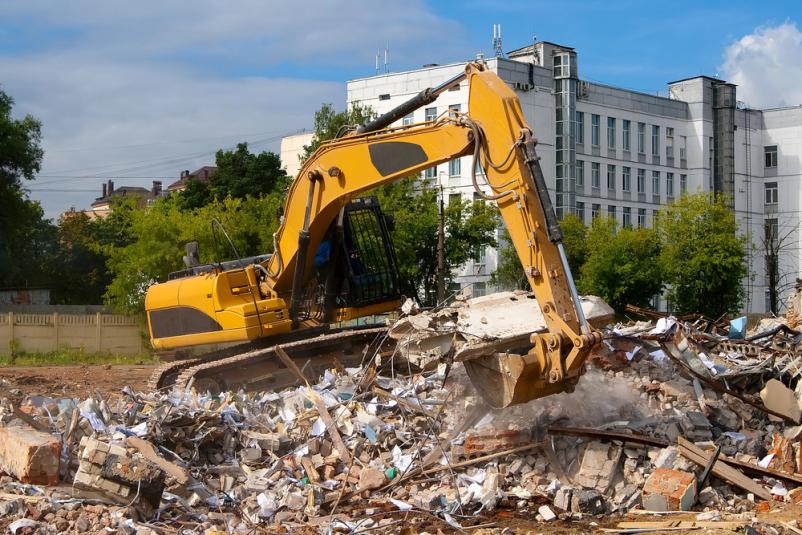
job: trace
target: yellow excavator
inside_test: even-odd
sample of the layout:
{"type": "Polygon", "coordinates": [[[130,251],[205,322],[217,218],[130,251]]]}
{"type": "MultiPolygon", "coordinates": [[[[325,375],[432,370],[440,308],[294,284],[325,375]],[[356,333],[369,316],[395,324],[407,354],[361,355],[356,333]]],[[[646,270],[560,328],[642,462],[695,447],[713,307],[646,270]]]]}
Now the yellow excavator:
{"type": "Polygon", "coordinates": [[[189,245],[185,270],[171,274],[168,281],[149,287],[145,301],[151,343],[156,350],[178,350],[197,345],[234,343],[238,345],[193,359],[167,363],[154,374],[151,387],[162,388],[176,384],[213,389],[283,385],[277,377],[289,371],[274,352],[278,344],[295,359],[314,361],[311,371],[344,357],[359,358],[365,344],[380,344],[382,329],[334,329],[333,324],[397,309],[401,301],[394,253],[390,237],[392,219],[383,214],[374,197],[358,197],[374,188],[459,157],[473,154],[472,179],[479,196],[496,203],[545,319],[548,332],[531,334],[531,348],[523,354],[497,353],[470,363],[470,378],[494,405],[509,405],[572,389],[584,371],[586,356],[602,338],[585,319],[562,244],[562,236],[535,149],[537,142],[524,120],[519,100],[506,83],[481,63],[469,63],[464,72],[436,87],[427,89],[405,103],[340,137],[325,143],[306,161],[288,191],[282,222],[274,237],[273,254],[199,266],[196,249],[189,245]],[[467,79],[469,102],[467,114],[450,113],[433,121],[403,126],[390,125],[467,79]]]}

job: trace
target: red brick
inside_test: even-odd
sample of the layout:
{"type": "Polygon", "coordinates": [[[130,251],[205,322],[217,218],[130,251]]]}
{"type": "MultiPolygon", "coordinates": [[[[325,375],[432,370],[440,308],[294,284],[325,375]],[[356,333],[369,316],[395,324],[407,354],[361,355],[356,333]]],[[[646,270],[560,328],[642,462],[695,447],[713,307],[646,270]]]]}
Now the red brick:
{"type": "Polygon", "coordinates": [[[59,439],[47,433],[41,432],[21,423],[13,423],[6,426],[0,427],[0,466],[2,470],[12,475],[24,483],[47,485],[56,485],[59,481],[59,470],[61,443],[59,439]]]}
{"type": "Polygon", "coordinates": [[[695,501],[696,489],[696,480],[694,474],[666,468],[657,468],[648,478],[642,490],[642,501],[644,509],[658,511],[690,510],[695,501]]]}

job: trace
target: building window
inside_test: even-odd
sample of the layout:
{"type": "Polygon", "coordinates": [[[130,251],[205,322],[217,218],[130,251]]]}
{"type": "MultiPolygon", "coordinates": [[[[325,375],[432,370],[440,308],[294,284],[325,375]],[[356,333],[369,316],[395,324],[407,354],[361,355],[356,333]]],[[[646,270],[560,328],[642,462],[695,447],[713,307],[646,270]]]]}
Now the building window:
{"type": "Polygon", "coordinates": [[[683,160],[687,158],[687,137],[685,136],[680,136],[679,157],[683,160]]]}
{"type": "Polygon", "coordinates": [[[660,195],[660,171],[652,171],[652,187],[653,195],[660,195]]]}
{"type": "Polygon", "coordinates": [[[591,114],[592,120],[591,143],[593,147],[598,147],[600,143],[600,116],[597,114],[591,114]]]}
{"type": "Polygon", "coordinates": [[[776,145],[772,146],[764,146],[765,164],[764,164],[766,168],[777,168],[777,160],[778,150],[776,145]]]}
{"type": "Polygon", "coordinates": [[[608,190],[615,190],[616,174],[616,166],[608,164],[607,167],[607,186],[608,190]]]}
{"type": "Polygon", "coordinates": [[[640,123],[639,121],[638,126],[638,154],[645,154],[645,127],[646,127],[645,123],[640,123]]]}
{"type": "Polygon", "coordinates": [[[631,167],[622,167],[622,188],[624,192],[631,192],[631,167]]]}
{"type": "Polygon", "coordinates": [[[585,221],[585,204],[586,203],[577,201],[576,204],[576,214],[579,219],[584,223],[585,221]]]}
{"type": "Polygon", "coordinates": [[[429,108],[425,108],[425,116],[424,118],[425,122],[432,122],[436,120],[437,116],[437,108],[435,107],[427,107],[429,108]]]}
{"type": "Polygon", "coordinates": [[[614,205],[608,205],[607,211],[608,217],[612,218],[612,219],[616,220],[616,206],[614,205]]]}
{"type": "Polygon", "coordinates": [[[674,197],[674,173],[668,172],[666,175],[666,195],[670,198],[674,197]]]}
{"type": "Polygon", "coordinates": [[[453,104],[448,106],[449,117],[453,119],[454,117],[455,119],[457,115],[461,110],[461,105],[459,104],[453,104]]]}
{"type": "Polygon", "coordinates": [[[708,168],[709,174],[708,179],[709,185],[709,189],[711,192],[714,191],[714,153],[715,155],[714,146],[714,139],[711,135],[708,139],[708,168]]]}
{"type": "Polygon", "coordinates": [[[593,203],[591,209],[591,219],[595,219],[596,218],[600,215],[600,211],[601,205],[599,204],[593,203]]]}
{"type": "Polygon", "coordinates": [[[674,128],[670,127],[666,127],[666,156],[672,158],[673,158],[674,154],[674,128]]]}
{"type": "Polygon", "coordinates": [[[622,120],[622,147],[624,151],[631,151],[631,120],[622,120]]]}
{"type": "Polygon", "coordinates": [[[390,94],[380,94],[379,96],[379,100],[382,101],[390,100],[390,94]]]}
{"type": "Polygon", "coordinates": [[[772,250],[776,248],[778,237],[778,219],[774,218],[765,220],[765,248],[772,250]]]}
{"type": "Polygon", "coordinates": [[[430,179],[432,180],[437,178],[437,167],[435,166],[433,167],[427,168],[425,171],[425,177],[426,179],[430,179]]]}
{"type": "Polygon", "coordinates": [[[472,297],[480,297],[485,296],[487,291],[485,282],[475,282],[472,286],[472,297]]]}
{"type": "Polygon", "coordinates": [[[687,191],[687,175],[685,174],[681,174],[680,177],[680,195],[684,195],[687,191]]]}
{"type": "Polygon", "coordinates": [[[778,205],[778,182],[769,182],[765,184],[764,188],[765,190],[765,205],[778,205]]]}
{"type": "Polygon", "coordinates": [[[576,114],[576,144],[584,144],[584,113],[577,111],[576,114]]]}
{"type": "Polygon", "coordinates": [[[622,218],[622,226],[626,228],[631,228],[632,224],[631,219],[631,208],[629,207],[623,207],[622,218]]]}
{"type": "Polygon", "coordinates": [[[461,197],[462,197],[460,193],[449,193],[448,198],[448,202],[449,204],[453,203],[457,203],[461,202],[461,197]]]}
{"type": "Polygon", "coordinates": [[[457,158],[449,161],[448,167],[449,177],[456,177],[461,175],[461,158],[457,158]]]}
{"type": "Polygon", "coordinates": [[[646,209],[642,208],[638,209],[637,219],[637,223],[638,227],[642,227],[641,228],[646,226],[646,209]]]}
{"type": "Polygon", "coordinates": [[[616,146],[616,119],[612,117],[608,117],[607,122],[607,128],[608,148],[614,150],[616,146]]]}
{"type": "Polygon", "coordinates": [[[592,188],[600,188],[600,163],[596,162],[592,162],[592,177],[591,175],[592,181],[592,188]]]}
{"type": "Polygon", "coordinates": [[[637,193],[645,193],[645,169],[637,169],[637,193]]]}
{"type": "Polygon", "coordinates": [[[659,156],[659,133],[660,127],[656,125],[652,125],[652,137],[651,141],[652,155],[655,156],[659,156]]]}
{"type": "Polygon", "coordinates": [[[402,125],[404,125],[404,126],[413,124],[414,118],[414,117],[413,113],[410,113],[402,118],[402,125]]]}
{"type": "Polygon", "coordinates": [[[580,160],[576,160],[576,187],[584,187],[584,161],[580,160]]]}

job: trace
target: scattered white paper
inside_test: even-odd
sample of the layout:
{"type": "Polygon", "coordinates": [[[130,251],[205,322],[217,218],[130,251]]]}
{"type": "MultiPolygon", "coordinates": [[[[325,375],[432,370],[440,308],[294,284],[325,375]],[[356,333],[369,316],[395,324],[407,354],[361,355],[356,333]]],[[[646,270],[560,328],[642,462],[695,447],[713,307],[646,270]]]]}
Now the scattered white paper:
{"type": "Polygon", "coordinates": [[[783,497],[787,495],[788,491],[787,490],[782,484],[778,483],[769,491],[774,495],[783,497]]]}
{"type": "Polygon", "coordinates": [[[452,516],[447,513],[444,513],[444,518],[447,523],[456,529],[462,531],[462,527],[452,516]]]}
{"type": "Polygon", "coordinates": [[[652,357],[655,362],[660,362],[665,360],[668,358],[665,354],[662,349],[660,349],[650,352],[650,356],[652,357]]]}
{"type": "Polygon", "coordinates": [[[631,361],[637,353],[641,350],[641,346],[637,346],[630,352],[625,352],[626,357],[628,361],[631,361]]]}
{"type": "Polygon", "coordinates": [[[392,456],[393,454],[393,464],[400,472],[405,473],[413,462],[412,455],[408,454],[404,455],[402,451],[397,445],[393,447],[392,456]]]}
{"type": "Polygon", "coordinates": [[[399,509],[403,511],[408,511],[412,509],[413,507],[412,505],[402,501],[393,498],[389,498],[389,501],[399,509]]]}
{"type": "Polygon", "coordinates": [[[326,431],[326,427],[322,419],[319,416],[313,424],[310,434],[315,437],[322,436],[326,431]]]}
{"type": "Polygon", "coordinates": [[[698,355],[700,361],[711,371],[714,376],[718,373],[714,363],[710,360],[704,352],[700,352],[698,355]]]}
{"type": "Polygon", "coordinates": [[[8,528],[12,534],[16,534],[18,530],[28,528],[36,528],[38,525],[38,523],[30,519],[25,518],[19,519],[9,524],[8,528]]]}
{"type": "Polygon", "coordinates": [[[650,334],[664,334],[673,327],[676,323],[676,318],[672,316],[668,316],[670,317],[659,318],[657,322],[655,327],[650,331],[650,334]]]}
{"type": "Polygon", "coordinates": [[[775,455],[776,454],[772,453],[766,456],[758,462],[758,465],[763,468],[767,468],[774,457],[775,455]]]}

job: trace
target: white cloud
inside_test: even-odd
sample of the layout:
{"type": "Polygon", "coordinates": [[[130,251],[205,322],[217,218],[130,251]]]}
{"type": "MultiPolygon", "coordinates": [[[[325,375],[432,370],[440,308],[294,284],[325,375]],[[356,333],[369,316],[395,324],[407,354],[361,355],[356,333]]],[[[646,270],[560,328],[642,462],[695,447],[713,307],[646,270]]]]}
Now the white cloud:
{"type": "MultiPolygon", "coordinates": [[[[41,200],[49,218],[70,207],[86,208],[99,193],[101,179],[128,176],[176,177],[180,170],[211,163],[215,150],[245,140],[258,141],[254,148],[277,150],[279,136],[311,126],[313,113],[324,101],[343,106],[346,79],[371,73],[375,51],[389,42],[391,66],[411,66],[431,61],[446,61],[460,57],[463,38],[459,25],[434,15],[421,0],[365,2],[316,0],[300,2],[270,2],[251,0],[230,3],[207,0],[162,2],[157,10],[147,3],[96,0],[48,1],[7,0],[0,5],[0,87],[16,100],[15,114],[30,113],[42,120],[45,159],[40,179],[27,185],[33,190],[54,189],[71,191],[32,191],[32,197],[41,200]],[[51,175],[96,175],[97,179],[58,178],[51,175]],[[434,36],[447,36],[448,45],[433,47],[434,36]]],[[[149,179],[117,179],[117,184],[150,186],[149,179]]]]}
{"type": "Polygon", "coordinates": [[[743,37],[729,46],[724,52],[724,63],[719,68],[724,79],[738,85],[738,99],[743,101],[754,107],[772,107],[802,104],[802,34],[794,22],[788,21],[780,25],[759,27],[752,33],[743,37]]]}

